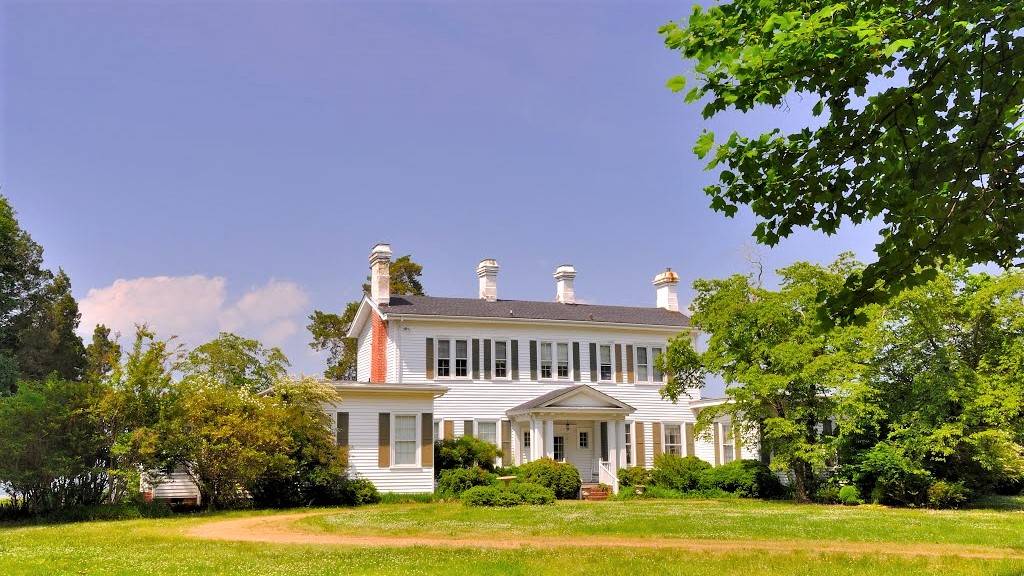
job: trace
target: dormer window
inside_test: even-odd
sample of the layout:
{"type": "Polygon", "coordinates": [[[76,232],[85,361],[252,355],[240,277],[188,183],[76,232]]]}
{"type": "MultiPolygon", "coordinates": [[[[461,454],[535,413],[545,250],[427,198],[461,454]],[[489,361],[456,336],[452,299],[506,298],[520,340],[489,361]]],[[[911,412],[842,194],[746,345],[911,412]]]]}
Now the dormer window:
{"type": "Polygon", "coordinates": [[[600,380],[605,381],[612,381],[612,356],[611,345],[599,345],[599,368],[600,380]]]}

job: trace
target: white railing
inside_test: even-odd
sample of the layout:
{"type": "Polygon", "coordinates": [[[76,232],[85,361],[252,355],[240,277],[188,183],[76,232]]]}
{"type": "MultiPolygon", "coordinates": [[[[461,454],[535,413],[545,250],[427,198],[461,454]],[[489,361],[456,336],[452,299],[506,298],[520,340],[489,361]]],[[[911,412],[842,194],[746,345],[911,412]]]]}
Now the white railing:
{"type": "Polygon", "coordinates": [[[611,487],[613,493],[617,493],[619,490],[617,475],[612,472],[610,462],[598,460],[599,476],[599,482],[607,485],[611,487]]]}

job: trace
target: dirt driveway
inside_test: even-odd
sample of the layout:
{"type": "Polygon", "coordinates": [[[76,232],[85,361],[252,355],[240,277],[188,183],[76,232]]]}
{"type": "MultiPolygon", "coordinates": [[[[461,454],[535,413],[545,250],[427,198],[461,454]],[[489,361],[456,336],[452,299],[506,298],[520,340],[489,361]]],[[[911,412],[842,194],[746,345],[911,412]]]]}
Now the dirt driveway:
{"type": "Polygon", "coordinates": [[[671,549],[684,551],[718,553],[757,552],[789,553],[794,552],[860,555],[890,555],[906,557],[930,557],[951,556],[976,559],[1024,559],[1024,551],[982,546],[803,540],[718,540],[663,537],[653,538],[602,536],[511,536],[494,537],[481,535],[471,538],[440,536],[393,536],[336,534],[304,530],[295,522],[307,517],[327,514],[331,512],[315,511],[214,521],[187,530],[186,535],[200,539],[288,544],[387,547],[411,547],[415,546],[461,548],[507,549],[525,548],[596,548],[605,547],[671,549]]]}

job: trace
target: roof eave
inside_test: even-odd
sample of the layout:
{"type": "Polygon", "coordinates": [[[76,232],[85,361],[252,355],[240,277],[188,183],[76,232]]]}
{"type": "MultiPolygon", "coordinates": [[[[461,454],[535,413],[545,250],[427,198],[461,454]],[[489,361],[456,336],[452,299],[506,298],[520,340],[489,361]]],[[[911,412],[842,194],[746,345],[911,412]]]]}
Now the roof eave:
{"type": "Polygon", "coordinates": [[[487,316],[467,316],[431,314],[414,314],[395,312],[389,312],[381,315],[386,319],[391,318],[450,321],[455,322],[502,322],[525,323],[545,323],[563,326],[589,326],[598,325],[610,327],[629,329],[644,329],[654,331],[678,332],[685,331],[697,332],[695,328],[689,325],[682,326],[676,325],[622,323],[592,320],[566,320],[535,318],[487,316]]]}

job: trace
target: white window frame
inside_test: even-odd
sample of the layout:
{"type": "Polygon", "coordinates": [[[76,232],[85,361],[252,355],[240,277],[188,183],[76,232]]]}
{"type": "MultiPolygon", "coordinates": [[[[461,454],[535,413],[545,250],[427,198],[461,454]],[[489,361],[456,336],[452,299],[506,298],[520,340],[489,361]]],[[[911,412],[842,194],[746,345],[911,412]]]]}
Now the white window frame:
{"type": "Polygon", "coordinates": [[[568,382],[573,381],[573,348],[571,342],[566,341],[545,340],[538,341],[537,358],[537,371],[538,381],[545,381],[568,382]],[[551,377],[543,377],[542,358],[542,351],[545,344],[550,345],[552,353],[551,362],[551,377]],[[565,345],[567,353],[567,373],[566,377],[558,377],[558,345],[565,345]]]}
{"type": "Polygon", "coordinates": [[[566,450],[565,435],[552,435],[552,458],[556,461],[560,462],[566,460],[566,450]],[[557,449],[555,440],[559,439],[561,437],[562,451],[562,457],[560,460],[557,456],[557,449]]]}
{"type": "Polygon", "coordinates": [[[590,449],[590,434],[588,430],[578,430],[578,447],[581,449],[590,449]]]}
{"type": "Polygon", "coordinates": [[[596,351],[597,357],[596,361],[597,373],[597,381],[600,383],[614,383],[616,370],[617,360],[615,352],[615,344],[606,342],[602,343],[598,342],[596,345],[596,351]],[[601,370],[602,366],[601,355],[602,347],[609,347],[610,370],[608,379],[602,378],[601,370]]]}
{"type": "Polygon", "coordinates": [[[727,464],[738,459],[735,448],[735,437],[731,421],[727,422],[723,422],[717,423],[720,427],[721,460],[723,464],[727,464]],[[732,455],[727,458],[726,449],[727,445],[732,451],[732,455]]]}
{"type": "Polygon", "coordinates": [[[391,420],[390,444],[391,456],[391,468],[416,468],[421,467],[421,450],[419,449],[422,444],[420,414],[416,413],[391,413],[391,420]],[[414,422],[414,462],[401,464],[397,462],[397,444],[399,441],[397,437],[397,427],[396,422],[399,417],[412,417],[414,422]]]}
{"type": "Polygon", "coordinates": [[[440,440],[443,433],[443,419],[435,418],[433,420],[433,436],[432,441],[437,442],[435,441],[440,440]]]}
{"type": "Polygon", "coordinates": [[[472,375],[472,338],[464,336],[439,336],[434,338],[434,361],[435,379],[444,380],[470,380],[472,375]],[[466,346],[467,354],[466,358],[467,362],[466,376],[456,376],[456,355],[457,341],[466,341],[466,346]],[[440,344],[443,340],[449,342],[449,355],[447,359],[449,362],[449,374],[446,376],[440,376],[440,362],[442,358],[440,354],[440,344]]]}
{"type": "Polygon", "coordinates": [[[655,350],[659,350],[662,355],[666,349],[666,343],[652,343],[634,344],[634,366],[638,368],[640,365],[638,361],[639,350],[645,349],[647,356],[647,379],[640,379],[638,369],[634,370],[634,379],[636,384],[652,384],[663,385],[666,381],[665,374],[661,373],[661,379],[655,379],[655,350]]]}
{"type": "Polygon", "coordinates": [[[491,368],[491,375],[493,380],[511,380],[512,354],[511,339],[499,338],[492,341],[491,368]],[[497,344],[502,342],[505,346],[506,355],[505,362],[506,363],[505,376],[497,376],[497,344]]]}
{"type": "Polygon", "coordinates": [[[636,453],[635,446],[635,429],[632,421],[625,421],[625,432],[626,436],[625,440],[626,456],[626,463],[627,467],[637,466],[638,464],[634,461],[636,453]]]}
{"type": "Polygon", "coordinates": [[[673,422],[662,422],[662,440],[663,452],[667,454],[673,453],[669,449],[670,446],[677,446],[678,448],[677,456],[685,456],[685,440],[684,436],[685,432],[685,423],[672,421],[673,422]],[[679,430],[678,437],[678,443],[669,443],[669,426],[678,426],[679,430]]]}
{"type": "Polygon", "coordinates": [[[474,420],[474,438],[483,440],[480,436],[480,424],[494,424],[494,445],[500,447],[501,443],[500,432],[500,428],[497,420],[492,420],[487,419],[483,420],[474,420]]]}

